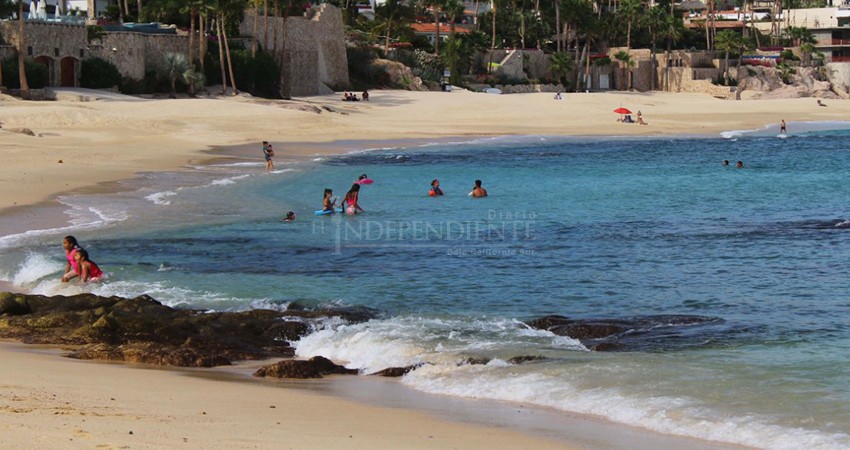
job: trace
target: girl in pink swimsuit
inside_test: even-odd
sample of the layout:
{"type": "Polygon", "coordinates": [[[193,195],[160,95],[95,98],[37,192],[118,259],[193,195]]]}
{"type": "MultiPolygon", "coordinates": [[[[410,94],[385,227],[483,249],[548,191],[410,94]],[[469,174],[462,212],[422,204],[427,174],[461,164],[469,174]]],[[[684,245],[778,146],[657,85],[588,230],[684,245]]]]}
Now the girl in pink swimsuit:
{"type": "Polygon", "coordinates": [[[351,188],[345,195],[343,201],[343,205],[345,209],[346,214],[352,215],[363,211],[358,202],[360,186],[360,184],[354,183],[351,188]]]}
{"type": "Polygon", "coordinates": [[[79,269],[77,261],[75,256],[81,248],[74,236],[69,235],[64,238],[62,243],[67,261],[66,267],[62,278],[62,282],[67,282],[78,275],[79,269]]]}

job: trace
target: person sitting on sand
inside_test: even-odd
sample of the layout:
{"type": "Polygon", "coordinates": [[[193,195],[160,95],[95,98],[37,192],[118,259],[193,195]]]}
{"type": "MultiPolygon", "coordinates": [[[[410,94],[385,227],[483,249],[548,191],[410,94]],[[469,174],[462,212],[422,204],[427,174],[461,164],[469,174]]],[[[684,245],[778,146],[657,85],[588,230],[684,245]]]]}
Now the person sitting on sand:
{"type": "Polygon", "coordinates": [[[482,180],[475,180],[473,189],[469,195],[476,198],[485,197],[489,196],[487,190],[482,187],[482,180]]]}
{"type": "Polygon", "coordinates": [[[285,222],[291,222],[295,220],[296,219],[296,215],[293,211],[289,211],[286,215],[283,220],[285,222]]]}
{"type": "Polygon", "coordinates": [[[444,195],[444,194],[440,187],[440,183],[439,180],[435,179],[431,182],[431,187],[429,191],[429,196],[440,196],[444,195]]]}
{"type": "Polygon", "coordinates": [[[80,271],[78,272],[81,283],[88,282],[97,282],[101,280],[103,273],[96,263],[90,260],[86,250],[80,249],[75,255],[80,271]]]}
{"type": "Polygon", "coordinates": [[[824,107],[827,106],[827,105],[823,103],[819,98],[817,101],[817,105],[820,106],[824,107]]]}
{"type": "Polygon", "coordinates": [[[335,205],[336,199],[332,199],[333,193],[331,188],[326,188],[324,191],[323,205],[322,207],[324,212],[334,212],[335,205]]]}
{"type": "Polygon", "coordinates": [[[61,281],[66,282],[75,277],[76,277],[79,272],[79,267],[76,258],[76,253],[83,249],[79,245],[77,240],[74,236],[68,235],[63,240],[62,245],[65,252],[67,263],[61,281]]]}
{"type": "Polygon", "coordinates": [[[554,98],[554,99],[559,100],[563,99],[562,98],[560,89],[556,94],[554,98]]]}
{"type": "Polygon", "coordinates": [[[638,111],[637,116],[637,123],[643,125],[648,125],[648,123],[643,120],[641,111],[638,111]]]}
{"type": "Polygon", "coordinates": [[[360,184],[354,183],[350,189],[345,195],[343,201],[343,205],[345,209],[346,214],[353,215],[359,212],[365,212],[359,204],[359,196],[360,184]]]}

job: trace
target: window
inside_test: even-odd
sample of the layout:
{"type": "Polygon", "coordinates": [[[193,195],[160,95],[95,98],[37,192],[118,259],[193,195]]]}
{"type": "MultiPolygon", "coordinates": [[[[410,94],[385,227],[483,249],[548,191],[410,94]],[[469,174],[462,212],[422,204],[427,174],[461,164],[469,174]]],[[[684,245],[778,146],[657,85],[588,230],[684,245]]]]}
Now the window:
{"type": "Polygon", "coordinates": [[[33,56],[33,50],[32,46],[28,46],[27,49],[27,55],[29,56],[33,56]]]}

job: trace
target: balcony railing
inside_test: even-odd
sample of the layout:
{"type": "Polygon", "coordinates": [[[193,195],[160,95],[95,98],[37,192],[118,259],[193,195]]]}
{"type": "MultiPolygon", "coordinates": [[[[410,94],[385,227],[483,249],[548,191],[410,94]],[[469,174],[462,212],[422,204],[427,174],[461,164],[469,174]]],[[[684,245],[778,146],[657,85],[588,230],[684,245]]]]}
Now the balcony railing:
{"type": "Polygon", "coordinates": [[[846,45],[850,45],[850,39],[834,39],[834,37],[831,41],[831,45],[837,46],[846,45]]]}
{"type": "Polygon", "coordinates": [[[832,62],[850,62],[850,56],[833,56],[831,59],[832,62]]]}

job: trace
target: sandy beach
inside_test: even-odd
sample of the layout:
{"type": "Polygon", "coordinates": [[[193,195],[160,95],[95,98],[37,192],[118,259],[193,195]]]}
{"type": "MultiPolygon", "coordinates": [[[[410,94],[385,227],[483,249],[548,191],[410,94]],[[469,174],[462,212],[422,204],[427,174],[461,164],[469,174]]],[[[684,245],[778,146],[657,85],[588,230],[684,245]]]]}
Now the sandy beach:
{"type": "MultiPolygon", "coordinates": [[[[633,93],[617,92],[564,95],[564,100],[553,100],[552,94],[490,95],[459,91],[436,92],[373,91],[370,102],[344,103],[336,96],[314,97],[289,101],[271,101],[246,97],[158,100],[62,93],[56,102],[24,102],[0,95],[0,139],[4,164],[0,165],[0,215],[0,236],[27,229],[48,228],[62,219],[61,208],[51,201],[58,195],[71,192],[106,192],[118,188],[112,183],[148,171],[172,171],[224,157],[261,161],[260,142],[265,139],[275,144],[278,162],[369,147],[372,142],[391,140],[427,140],[501,135],[646,136],[716,135],[722,131],[757,129],[786,121],[792,134],[795,122],[842,120],[850,110],[849,102],[831,101],[819,108],[813,99],[730,101],[697,94],[633,93]],[[641,112],[648,126],[618,123],[614,109],[622,107],[641,112]],[[242,150],[212,151],[227,146],[242,150]]],[[[0,347],[5,385],[0,400],[0,447],[7,448],[387,448],[599,448],[604,447],[537,436],[491,423],[465,423],[415,410],[361,402],[267,382],[227,382],[211,377],[186,376],[188,372],[144,369],[63,359],[56,351],[4,343],[0,347]]],[[[684,443],[672,440],[661,448],[675,448],[684,443]]]]}

